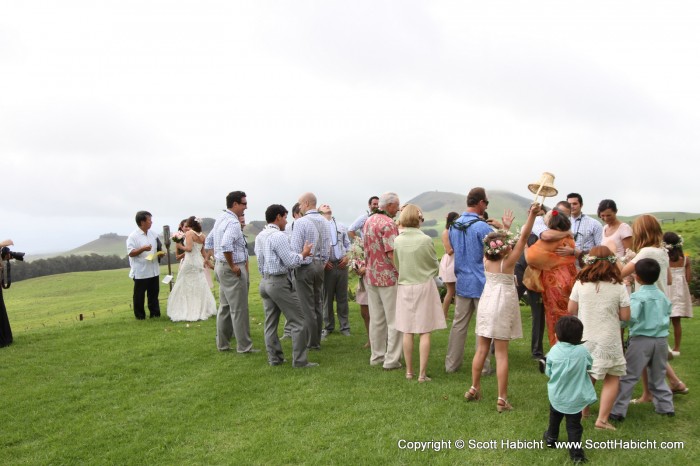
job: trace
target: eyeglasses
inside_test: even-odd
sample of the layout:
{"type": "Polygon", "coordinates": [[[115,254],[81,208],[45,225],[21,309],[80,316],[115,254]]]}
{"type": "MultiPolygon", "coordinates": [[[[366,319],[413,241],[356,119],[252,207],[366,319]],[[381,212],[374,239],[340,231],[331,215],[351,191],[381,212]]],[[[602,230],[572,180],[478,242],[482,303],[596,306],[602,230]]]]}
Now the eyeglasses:
{"type": "Polygon", "coordinates": [[[489,201],[487,200],[483,200],[483,201],[487,207],[489,205],[489,201]]]}
{"type": "Polygon", "coordinates": [[[247,207],[247,201],[245,202],[236,202],[241,205],[246,205],[247,207]]]}

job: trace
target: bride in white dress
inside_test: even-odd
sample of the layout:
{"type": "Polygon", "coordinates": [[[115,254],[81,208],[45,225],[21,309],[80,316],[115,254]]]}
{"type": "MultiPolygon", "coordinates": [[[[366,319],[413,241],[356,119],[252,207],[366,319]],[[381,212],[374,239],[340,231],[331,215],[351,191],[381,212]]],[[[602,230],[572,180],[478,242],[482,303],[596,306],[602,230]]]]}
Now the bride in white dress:
{"type": "Polygon", "coordinates": [[[193,216],[188,218],[186,225],[191,228],[186,232],[184,245],[180,248],[186,252],[180,266],[175,285],[168,298],[167,314],[172,321],[192,321],[205,320],[217,313],[216,303],[213,295],[205,278],[203,247],[206,235],[201,232],[201,222],[193,216]]]}

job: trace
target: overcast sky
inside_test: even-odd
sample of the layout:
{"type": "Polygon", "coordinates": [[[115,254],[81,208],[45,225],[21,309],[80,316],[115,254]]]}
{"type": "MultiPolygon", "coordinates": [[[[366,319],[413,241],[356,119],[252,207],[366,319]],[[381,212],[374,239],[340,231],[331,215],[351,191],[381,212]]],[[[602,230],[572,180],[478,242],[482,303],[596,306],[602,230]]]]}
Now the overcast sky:
{"type": "Polygon", "coordinates": [[[110,231],[125,235],[136,227],[133,218],[137,209],[152,211],[156,230],[190,215],[217,217],[228,191],[243,189],[248,195],[248,220],[263,220],[266,205],[279,202],[290,208],[302,192],[312,191],[332,206],[339,220],[349,222],[364,209],[368,195],[393,190],[405,201],[429,189],[462,193],[477,185],[530,197],[526,187],[546,171],[554,173],[559,191],[582,193],[585,212],[594,213],[601,198],[614,198],[623,216],[658,210],[700,212],[697,193],[700,110],[700,1],[585,1],[314,1],[38,1],[3,1],[0,10],[0,187],[0,238],[13,238],[16,250],[33,253],[69,250],[110,231]]]}

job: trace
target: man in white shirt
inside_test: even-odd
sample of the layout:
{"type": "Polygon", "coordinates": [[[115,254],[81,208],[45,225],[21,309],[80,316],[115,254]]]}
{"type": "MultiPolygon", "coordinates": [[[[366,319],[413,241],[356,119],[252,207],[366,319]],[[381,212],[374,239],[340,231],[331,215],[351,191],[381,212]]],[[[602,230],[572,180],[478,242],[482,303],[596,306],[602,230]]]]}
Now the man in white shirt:
{"type": "Polygon", "coordinates": [[[152,215],[146,211],[138,211],[134,219],[139,227],[129,235],[126,242],[127,252],[129,257],[130,269],[129,277],[134,280],[133,301],[133,308],[136,319],[145,320],[144,300],[147,294],[150,318],[161,317],[158,298],[159,292],[159,263],[157,259],[157,252],[158,240],[156,234],[150,231],[152,224],[152,215]]]}
{"type": "Polygon", "coordinates": [[[348,228],[348,235],[350,240],[354,241],[358,231],[361,234],[364,224],[368,218],[378,207],[379,200],[378,196],[371,196],[368,201],[368,211],[359,216],[348,228]]]}

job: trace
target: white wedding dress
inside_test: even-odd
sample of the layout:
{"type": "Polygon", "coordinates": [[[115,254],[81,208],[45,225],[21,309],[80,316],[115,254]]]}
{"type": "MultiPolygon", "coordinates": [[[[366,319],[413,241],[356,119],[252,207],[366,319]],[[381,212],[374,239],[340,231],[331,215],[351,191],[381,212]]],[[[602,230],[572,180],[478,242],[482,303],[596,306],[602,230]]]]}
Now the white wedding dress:
{"type": "Polygon", "coordinates": [[[205,320],[217,313],[216,303],[205,277],[204,260],[201,252],[203,245],[195,242],[192,247],[192,251],[186,252],[180,267],[175,284],[168,298],[167,314],[172,321],[192,321],[205,320]]]}

